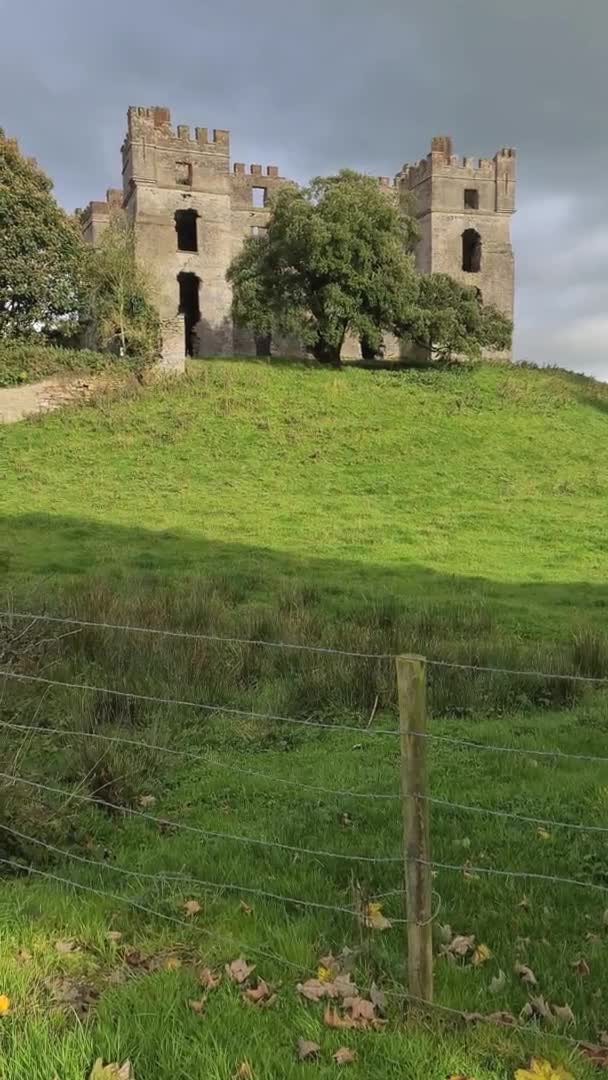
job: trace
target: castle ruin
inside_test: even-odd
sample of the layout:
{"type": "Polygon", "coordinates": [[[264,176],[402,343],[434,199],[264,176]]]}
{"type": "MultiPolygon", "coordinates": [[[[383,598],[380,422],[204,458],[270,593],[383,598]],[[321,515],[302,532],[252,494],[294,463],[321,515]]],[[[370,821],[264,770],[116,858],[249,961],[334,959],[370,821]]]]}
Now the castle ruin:
{"type": "MultiPolygon", "coordinates": [[[[122,147],[122,190],[109,189],[105,201],[92,201],[80,216],[84,239],[95,246],[115,210],[123,210],[134,225],[137,255],[153,279],[161,321],[163,367],[182,370],[186,356],[249,355],[265,351],[266,344],[231,322],[231,291],[225,274],[246,238],[268,227],[269,198],[280,185],[294,182],[280,176],[278,166],[230,164],[230,138],[227,130],[194,129],[179,124],[174,131],[168,107],[129,107],[127,135],[122,147]]],[[[463,284],[476,287],[482,300],[513,318],[514,273],[509,221],[515,208],[515,150],[502,148],[491,160],[455,157],[450,137],[433,137],[429,156],[414,165],[404,165],[393,181],[379,178],[387,193],[408,191],[414,198],[421,236],[416,253],[417,268],[423,272],[445,272],[463,284]]],[[[359,343],[348,338],[342,351],[345,357],[359,357],[359,343]]],[[[386,357],[399,357],[401,346],[396,340],[387,340],[386,357]]]]}

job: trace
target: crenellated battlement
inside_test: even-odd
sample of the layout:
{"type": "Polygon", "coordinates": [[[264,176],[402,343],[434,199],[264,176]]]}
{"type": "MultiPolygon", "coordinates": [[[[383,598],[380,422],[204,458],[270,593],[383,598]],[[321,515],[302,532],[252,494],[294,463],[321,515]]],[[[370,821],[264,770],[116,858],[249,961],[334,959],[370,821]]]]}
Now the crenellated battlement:
{"type": "Polygon", "coordinates": [[[268,178],[280,178],[279,167],[274,165],[269,165],[264,168],[258,164],[251,164],[248,169],[246,164],[239,162],[233,164],[233,172],[235,176],[265,177],[268,178]]]}
{"type": "Polygon", "coordinates": [[[159,142],[163,145],[173,142],[178,145],[186,145],[192,148],[219,149],[224,153],[229,145],[230,137],[229,131],[224,129],[214,129],[210,130],[206,127],[195,127],[193,136],[189,125],[179,124],[175,130],[172,124],[170,108],[163,106],[129,106],[128,111],[128,130],[126,142],[140,140],[159,142]]]}
{"type": "Polygon", "coordinates": [[[503,148],[496,153],[493,158],[482,158],[466,156],[461,157],[453,152],[452,141],[449,136],[437,136],[432,139],[430,153],[424,158],[412,164],[405,163],[395,179],[411,189],[416,187],[437,173],[447,176],[459,177],[463,179],[495,179],[498,174],[510,173],[514,178],[515,170],[516,151],[512,148],[503,148]]]}

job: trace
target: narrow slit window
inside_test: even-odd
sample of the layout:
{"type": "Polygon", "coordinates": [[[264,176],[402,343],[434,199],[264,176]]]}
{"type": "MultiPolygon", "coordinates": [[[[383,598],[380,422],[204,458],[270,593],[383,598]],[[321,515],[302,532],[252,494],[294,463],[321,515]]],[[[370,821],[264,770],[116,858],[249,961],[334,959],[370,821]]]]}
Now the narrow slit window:
{"type": "Polygon", "coordinates": [[[264,208],[266,205],[266,188],[262,187],[254,187],[252,189],[252,205],[256,208],[264,208]]]}
{"type": "Polygon", "coordinates": [[[478,210],[479,206],[479,191],[476,189],[465,189],[464,194],[464,205],[466,209],[478,210]]]}
{"type": "Polygon", "coordinates": [[[197,221],[198,213],[192,209],[184,209],[175,212],[175,226],[177,237],[177,250],[187,252],[198,252],[197,221]]]}

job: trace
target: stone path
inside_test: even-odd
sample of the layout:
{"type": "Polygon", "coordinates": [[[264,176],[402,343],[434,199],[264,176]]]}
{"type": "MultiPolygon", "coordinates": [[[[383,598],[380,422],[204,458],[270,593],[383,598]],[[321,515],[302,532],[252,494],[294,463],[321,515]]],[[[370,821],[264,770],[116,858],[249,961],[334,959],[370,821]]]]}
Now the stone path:
{"type": "Polygon", "coordinates": [[[0,388],[0,423],[11,423],[39,413],[53,410],[68,402],[88,397],[93,388],[93,383],[79,378],[69,379],[53,377],[36,383],[4,388],[0,388]]]}

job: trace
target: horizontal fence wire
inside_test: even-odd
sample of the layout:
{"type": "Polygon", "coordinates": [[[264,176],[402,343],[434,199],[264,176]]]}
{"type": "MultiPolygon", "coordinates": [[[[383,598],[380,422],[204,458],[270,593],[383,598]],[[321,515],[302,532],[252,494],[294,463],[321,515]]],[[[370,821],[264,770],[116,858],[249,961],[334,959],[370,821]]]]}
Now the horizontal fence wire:
{"type": "Polygon", "coordinates": [[[56,735],[62,737],[77,737],[153,751],[198,761],[213,768],[261,779],[295,788],[328,795],[360,799],[383,800],[399,800],[401,795],[390,793],[363,792],[353,790],[329,788],[317,785],[312,785],[278,776],[274,774],[245,768],[211,758],[207,754],[119,736],[111,736],[82,729],[73,729],[55,728],[37,725],[28,725],[5,721],[0,721],[0,727],[22,732],[43,735],[56,735]]]}
{"type": "Polygon", "coordinates": [[[374,864],[401,863],[402,859],[398,856],[371,856],[329,851],[322,849],[307,848],[259,838],[248,837],[201,828],[187,823],[159,817],[142,810],[112,802],[93,795],[88,795],[72,792],[8,773],[0,772],[0,778],[12,783],[19,783],[40,790],[65,797],[68,802],[74,800],[100,805],[118,812],[153,822],[164,827],[179,829],[213,840],[224,840],[272,849],[288,851],[300,855],[324,857],[374,864]]]}
{"type": "Polygon", "coordinates": [[[532,748],[507,746],[489,743],[482,743],[472,740],[428,732],[411,731],[409,733],[412,737],[447,743],[451,745],[463,747],[468,749],[500,753],[509,753],[535,757],[546,758],[568,761],[578,761],[608,764],[608,756],[569,753],[557,750],[539,750],[532,748]]]}
{"type": "MultiPolygon", "coordinates": [[[[353,907],[348,907],[274,893],[266,890],[227,882],[216,882],[202,879],[189,874],[166,872],[154,874],[138,870],[132,870],[102,861],[93,859],[65,849],[60,848],[40,839],[28,835],[10,826],[0,824],[0,829],[26,842],[34,844],[62,857],[128,877],[156,882],[185,883],[207,890],[223,891],[228,890],[278,902],[345,914],[357,918],[363,918],[365,913],[353,907]]],[[[390,923],[405,924],[406,919],[390,917],[390,923]]]]}
{"type": "MultiPolygon", "coordinates": [[[[199,761],[211,767],[276,783],[321,794],[349,798],[388,801],[401,801],[404,795],[396,793],[363,792],[347,789],[337,789],[303,783],[272,774],[244,768],[210,758],[205,754],[118,736],[110,736],[81,729],[63,729],[21,724],[0,720],[0,727],[32,734],[82,738],[157,752],[199,761]]],[[[418,794],[410,798],[419,798],[433,805],[536,825],[545,825],[585,832],[608,833],[608,826],[604,826],[561,821],[546,817],[529,816],[509,811],[450,801],[439,797],[418,794]]]]}
{"type": "Polygon", "coordinates": [[[374,728],[327,724],[316,721],[300,719],[278,715],[262,713],[252,710],[236,708],[222,705],[202,703],[188,700],[166,698],[86,684],[74,683],[0,669],[0,676],[21,681],[109,695],[128,699],[172,706],[193,708],[212,713],[230,715],[321,728],[327,731],[346,731],[370,735],[399,735],[399,729],[386,730],[374,728]]]}
{"type": "Polygon", "coordinates": [[[435,869],[440,869],[469,874],[480,874],[515,879],[537,880],[555,884],[571,885],[576,887],[585,888],[604,893],[608,893],[608,886],[597,883],[584,881],[577,879],[528,871],[505,870],[492,867],[483,867],[467,864],[454,864],[431,860],[426,860],[413,856],[410,861],[435,869]]]}
{"type": "MultiPolygon", "coordinates": [[[[63,617],[37,613],[29,613],[0,610],[0,618],[28,620],[32,623],[42,621],[85,628],[96,628],[195,640],[202,640],[221,643],[284,649],[376,660],[395,659],[398,653],[376,653],[346,650],[335,647],[259,639],[252,639],[177,630],[145,627],[89,620],[72,617],[63,617]]],[[[577,681],[585,683],[598,684],[608,683],[608,676],[589,676],[573,673],[544,672],[527,669],[515,669],[496,666],[470,664],[424,657],[425,663],[433,666],[494,674],[505,674],[523,677],[577,681]]]]}

